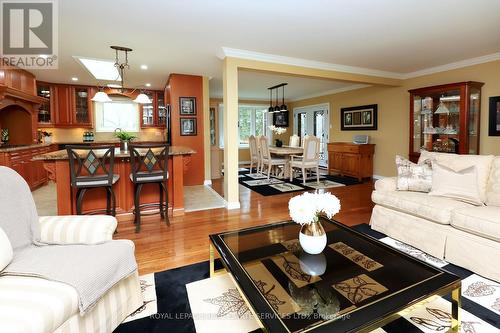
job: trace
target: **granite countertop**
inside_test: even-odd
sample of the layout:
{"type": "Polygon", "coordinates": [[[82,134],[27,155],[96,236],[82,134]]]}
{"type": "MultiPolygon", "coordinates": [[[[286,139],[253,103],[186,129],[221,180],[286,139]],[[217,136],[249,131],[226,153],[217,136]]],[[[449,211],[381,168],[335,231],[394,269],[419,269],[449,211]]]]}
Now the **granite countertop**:
{"type": "Polygon", "coordinates": [[[0,145],[0,152],[11,152],[23,150],[28,149],[40,148],[45,147],[52,145],[52,143],[34,143],[36,144],[16,145],[0,145]]]}
{"type": "MultiPolygon", "coordinates": [[[[66,144],[66,145],[70,144],[74,144],[76,145],[81,144],[85,145],[94,144],[98,145],[101,144],[118,144],[121,142],[118,140],[105,140],[101,141],[93,141],[89,142],[77,141],[66,141],[47,143],[21,144],[23,145],[10,145],[8,144],[4,145],[0,145],[0,152],[8,152],[21,151],[21,150],[38,148],[47,147],[53,145],[66,144]]],[[[134,140],[133,143],[161,143],[165,141],[141,140],[134,140]]]]}
{"type": "MultiPolygon", "coordinates": [[[[53,142],[53,144],[76,144],[74,145],[83,144],[119,144],[121,140],[115,139],[110,139],[108,140],[104,140],[86,141],[88,142],[80,141],[69,141],[71,140],[53,142]]],[[[135,139],[131,142],[134,143],[161,143],[166,142],[163,140],[139,140],[135,139]]]]}
{"type": "MultiPolygon", "coordinates": [[[[32,160],[63,160],[68,159],[67,150],[59,150],[43,154],[34,156],[32,160]]],[[[197,152],[191,148],[183,146],[169,146],[169,156],[178,155],[191,155],[197,152]]],[[[119,148],[115,148],[115,158],[126,158],[130,157],[129,152],[121,152],[119,148]]],[[[99,157],[101,152],[105,150],[95,150],[96,155],[99,157]]],[[[159,151],[161,148],[156,148],[152,151],[159,151]]],[[[145,148],[143,152],[146,152],[145,148]]]]}

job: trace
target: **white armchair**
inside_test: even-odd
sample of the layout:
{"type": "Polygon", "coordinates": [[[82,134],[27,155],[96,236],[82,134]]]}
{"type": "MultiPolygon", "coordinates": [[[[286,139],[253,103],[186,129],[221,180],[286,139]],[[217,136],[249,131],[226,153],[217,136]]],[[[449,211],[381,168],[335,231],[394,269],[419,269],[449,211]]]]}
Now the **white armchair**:
{"type": "Polygon", "coordinates": [[[113,331],[127,316],[142,306],[143,302],[137,268],[121,278],[95,300],[97,301],[81,312],[81,295],[71,283],[58,282],[63,280],[44,278],[30,272],[17,271],[11,267],[23,262],[43,261],[52,272],[64,271],[86,274],[89,289],[93,291],[99,288],[98,278],[94,279],[94,276],[110,276],[122,266],[126,266],[126,259],[134,250],[134,243],[129,240],[111,240],[117,225],[116,218],[109,216],[64,216],[38,217],[32,196],[27,184],[14,170],[0,166],[0,187],[6,191],[0,191],[0,235],[4,232],[4,237],[0,237],[0,254],[13,250],[14,255],[0,261],[0,332],[7,332],[11,333],[24,332],[48,333],[53,332],[89,332],[108,333],[113,331]],[[101,270],[92,272],[86,268],[110,259],[111,273],[106,275],[101,270]],[[48,253],[47,249],[52,254],[61,254],[50,257],[28,257],[32,253],[48,253]],[[74,257],[74,245],[81,245],[83,255],[74,257]],[[75,261],[73,266],[72,258],[85,258],[86,263],[75,261]],[[122,261],[114,267],[117,256],[122,261]],[[117,255],[104,251],[112,249],[117,255]],[[102,258],[95,257],[102,250],[102,258]],[[39,246],[30,241],[43,244],[39,246]],[[85,257],[87,250],[90,254],[85,257]]]}

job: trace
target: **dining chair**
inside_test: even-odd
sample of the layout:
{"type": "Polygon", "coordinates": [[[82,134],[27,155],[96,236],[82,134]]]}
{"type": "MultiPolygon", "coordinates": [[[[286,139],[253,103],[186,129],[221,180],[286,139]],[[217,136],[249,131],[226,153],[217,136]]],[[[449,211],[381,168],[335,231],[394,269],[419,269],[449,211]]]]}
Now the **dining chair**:
{"type": "MultiPolygon", "coordinates": [[[[82,204],[86,190],[97,188],[104,188],[106,191],[107,204],[106,205],[106,214],[116,216],[116,201],[113,186],[119,179],[119,175],[113,173],[114,164],[115,146],[94,146],[94,147],[83,145],[68,145],[66,148],[69,159],[70,179],[71,187],[76,189],[76,211],[77,215],[82,215],[82,204]]],[[[97,211],[91,213],[99,213],[97,211]]]]}
{"type": "Polygon", "coordinates": [[[304,148],[304,144],[306,139],[309,138],[309,135],[305,134],[307,135],[305,135],[301,138],[300,147],[304,148]]]}
{"type": "Polygon", "coordinates": [[[300,145],[300,137],[297,135],[295,134],[290,137],[289,146],[292,147],[299,147],[300,145]]]}
{"type": "Polygon", "coordinates": [[[304,152],[302,156],[295,155],[291,155],[291,159],[289,163],[290,171],[290,182],[293,178],[293,168],[301,169],[302,173],[303,185],[305,185],[307,177],[306,170],[309,169],[316,169],[317,184],[319,181],[319,168],[320,146],[320,139],[315,136],[308,136],[303,140],[304,152]]]}
{"type": "Polygon", "coordinates": [[[129,149],[130,154],[131,170],[130,179],[134,185],[134,213],[135,217],[134,222],[136,226],[135,232],[140,232],[141,214],[141,209],[145,208],[158,207],[161,218],[166,220],[166,224],[170,225],[168,214],[168,191],[166,183],[169,177],[168,168],[169,145],[164,143],[159,144],[130,144],[129,149]],[[159,189],[159,203],[150,203],[140,204],[140,195],[142,188],[146,184],[157,184],[159,189]]]}
{"type": "Polygon", "coordinates": [[[259,152],[259,148],[257,143],[257,139],[255,136],[251,135],[249,138],[250,161],[250,174],[252,174],[254,162],[256,165],[256,173],[259,173],[259,170],[261,166],[261,161],[259,152]]]}
{"type": "Polygon", "coordinates": [[[287,167],[287,163],[286,159],[282,158],[278,158],[272,157],[269,148],[267,140],[267,138],[263,136],[259,140],[260,144],[261,164],[261,169],[263,173],[264,164],[265,165],[267,165],[267,179],[269,180],[270,178],[271,168],[277,166],[282,166],[285,168],[287,167]]]}

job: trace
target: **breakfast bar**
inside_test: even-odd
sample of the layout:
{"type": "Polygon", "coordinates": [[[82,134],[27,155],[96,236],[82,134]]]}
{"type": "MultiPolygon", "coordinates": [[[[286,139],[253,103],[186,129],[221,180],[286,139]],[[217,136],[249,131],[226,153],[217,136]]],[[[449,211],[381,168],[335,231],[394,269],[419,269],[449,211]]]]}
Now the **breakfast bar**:
{"type": "MultiPolygon", "coordinates": [[[[49,173],[49,179],[55,181],[57,196],[57,209],[58,215],[76,215],[76,191],[71,188],[70,177],[70,167],[66,150],[60,150],[35,156],[33,160],[43,161],[43,166],[49,173]]],[[[170,146],[168,167],[169,175],[168,183],[169,215],[175,216],[184,214],[184,175],[191,156],[195,151],[189,147],[179,146],[170,146]]],[[[119,220],[128,220],[133,219],[134,199],[134,186],[130,179],[131,168],[129,152],[124,152],[116,147],[114,165],[114,174],[121,176],[114,186],[114,190],[116,198],[116,215],[119,220]]],[[[92,189],[85,196],[82,208],[83,213],[92,213],[106,208],[106,192],[101,189],[92,189]]],[[[146,184],[141,193],[140,200],[141,204],[158,202],[158,188],[152,184],[146,184]]]]}

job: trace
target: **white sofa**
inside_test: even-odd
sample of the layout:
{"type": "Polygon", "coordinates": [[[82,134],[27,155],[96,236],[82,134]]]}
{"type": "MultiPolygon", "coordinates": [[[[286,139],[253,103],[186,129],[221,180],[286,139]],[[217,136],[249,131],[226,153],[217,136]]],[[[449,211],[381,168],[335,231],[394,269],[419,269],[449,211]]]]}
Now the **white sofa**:
{"type": "Polygon", "coordinates": [[[396,190],[396,178],[386,178],[378,180],[375,184],[375,190],[372,194],[372,199],[375,204],[370,223],[372,228],[400,241],[404,242],[434,256],[470,270],[483,276],[500,282],[500,157],[476,155],[461,155],[423,152],[419,162],[429,158],[433,159],[441,164],[455,169],[475,165],[478,171],[478,179],[479,191],[484,206],[475,206],[459,201],[442,197],[430,196],[426,193],[403,191],[396,190]]]}
{"type": "MultiPolygon", "coordinates": [[[[111,332],[130,314],[143,305],[137,271],[128,277],[122,280],[107,292],[92,309],[82,316],[79,311],[77,290],[66,284],[34,277],[6,276],[0,276],[0,332],[16,333],[21,332],[83,332],[111,332]]],[[[41,241],[49,243],[72,244],[95,244],[112,239],[113,233],[117,225],[116,218],[109,216],[57,216],[55,217],[40,217],[41,241]]],[[[133,247],[133,242],[126,240],[117,240],[117,242],[126,242],[133,247]]]]}

